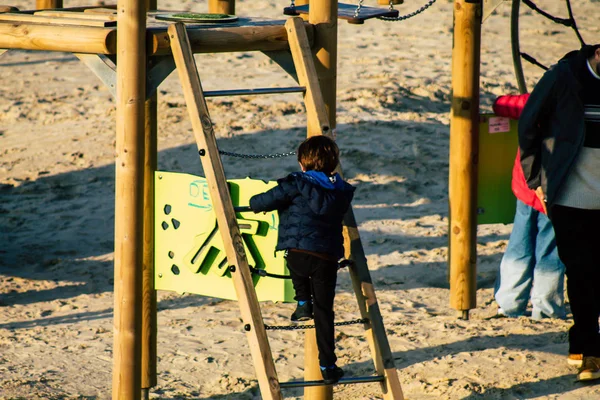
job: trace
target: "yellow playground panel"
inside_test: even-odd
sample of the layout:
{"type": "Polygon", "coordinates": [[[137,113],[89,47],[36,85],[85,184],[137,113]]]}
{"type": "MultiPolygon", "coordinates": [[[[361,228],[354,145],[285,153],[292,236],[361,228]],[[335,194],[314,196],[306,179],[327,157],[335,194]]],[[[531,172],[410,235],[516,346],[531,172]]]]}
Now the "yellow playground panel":
{"type": "MultiPolygon", "coordinates": [[[[205,178],[188,174],[157,171],[155,175],[155,289],[191,293],[232,300],[237,299],[216,217],[209,194],[208,184],[205,178]]],[[[289,275],[282,252],[275,252],[278,228],[278,217],[276,212],[262,213],[257,214],[250,212],[236,212],[249,264],[252,268],[276,275],[289,275]]],[[[271,301],[292,302],[295,295],[291,280],[253,274],[253,281],[259,301],[271,301]]],[[[247,206],[252,195],[263,192],[273,187],[276,183],[247,178],[228,181],[230,192],[234,206],[247,206]]]]}
{"type": "Polygon", "coordinates": [[[518,121],[503,117],[498,117],[493,114],[482,114],[480,117],[478,171],[477,218],[477,224],[488,224],[501,223],[508,224],[513,222],[516,206],[516,199],[512,192],[511,184],[512,180],[512,171],[518,146],[518,134],[517,129],[518,121]]]}

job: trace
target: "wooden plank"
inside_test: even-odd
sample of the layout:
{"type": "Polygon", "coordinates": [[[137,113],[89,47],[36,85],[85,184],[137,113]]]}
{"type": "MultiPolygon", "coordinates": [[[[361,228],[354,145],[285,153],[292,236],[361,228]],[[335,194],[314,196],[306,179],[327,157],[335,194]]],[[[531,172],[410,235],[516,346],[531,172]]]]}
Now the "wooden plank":
{"type": "Polygon", "coordinates": [[[110,28],[64,26],[34,24],[28,23],[0,22],[0,48],[34,50],[59,51],[64,52],[94,54],[116,54],[116,29],[110,28]]]}
{"type": "Polygon", "coordinates": [[[52,25],[70,25],[94,27],[105,27],[116,26],[116,21],[98,21],[82,19],[62,18],[58,18],[15,13],[5,13],[0,15],[0,21],[9,21],[25,23],[34,23],[52,25]]]}
{"type": "Polygon", "coordinates": [[[356,222],[352,209],[347,212],[344,221],[344,244],[348,258],[354,261],[350,269],[350,273],[361,316],[369,319],[370,324],[366,325],[365,335],[367,336],[373,359],[378,375],[383,375],[385,379],[383,387],[384,400],[403,400],[404,396],[397,373],[393,356],[387,337],[381,314],[375,293],[356,222]]]}
{"type": "Polygon", "coordinates": [[[69,12],[50,10],[44,10],[42,11],[37,11],[32,15],[38,16],[42,16],[60,18],[82,19],[84,20],[107,21],[116,21],[117,17],[116,13],[112,14],[100,13],[78,12],[69,12]]]}
{"type": "Polygon", "coordinates": [[[307,115],[308,129],[308,136],[311,136],[330,133],[330,128],[327,114],[327,110],[323,99],[314,62],[313,57],[306,33],[304,21],[298,17],[293,17],[288,20],[285,25],[288,35],[288,40],[298,79],[300,85],[306,88],[304,96],[307,115]]]}
{"type": "Polygon", "coordinates": [[[232,275],[245,328],[261,392],[263,399],[282,399],[279,383],[266,333],[247,260],[241,235],[232,203],[205,99],[184,23],[176,23],[168,27],[174,58],[182,85],[185,99],[196,139],[204,172],[209,186],[209,192],[217,217],[217,221],[230,266],[234,268],[232,275]]]}
{"type": "Polygon", "coordinates": [[[120,10],[118,36],[117,93],[115,185],[115,229],[114,296],[115,300],[112,388],[112,400],[137,400],[141,398],[141,378],[142,308],[144,229],[145,100],[146,78],[146,9],[142,2],[134,0],[119,0],[118,5],[120,10]]]}
{"type": "Polygon", "coordinates": [[[84,13],[97,14],[117,14],[117,13],[116,9],[112,8],[87,8],[83,10],[84,13]]]}
{"type": "MultiPolygon", "coordinates": [[[[210,28],[205,26],[201,28],[188,28],[188,36],[194,53],[210,53],[252,51],[267,51],[288,50],[288,35],[283,21],[273,21],[272,23],[247,26],[238,26],[231,24],[231,26],[210,28]]],[[[171,53],[169,38],[164,28],[156,26],[148,29],[150,50],[150,55],[163,55],[171,53]]],[[[314,28],[309,24],[305,24],[309,42],[312,47],[314,28]]]]}
{"type": "Polygon", "coordinates": [[[479,132],[479,86],[481,23],[481,2],[472,3],[467,0],[455,0],[454,34],[452,57],[452,94],[450,122],[449,200],[450,211],[449,238],[450,298],[451,307],[464,312],[468,317],[468,310],[476,307],[476,266],[477,261],[476,246],[477,217],[476,213],[477,201],[477,167],[479,132]]]}

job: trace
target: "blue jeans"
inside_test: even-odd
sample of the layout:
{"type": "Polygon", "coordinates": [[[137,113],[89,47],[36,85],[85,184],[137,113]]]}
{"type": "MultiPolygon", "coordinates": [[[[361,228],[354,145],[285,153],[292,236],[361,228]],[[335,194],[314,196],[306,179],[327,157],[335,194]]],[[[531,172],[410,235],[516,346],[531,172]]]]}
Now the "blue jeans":
{"type": "Polygon", "coordinates": [[[530,296],[531,298],[533,319],[541,319],[546,317],[557,318],[565,318],[564,295],[564,278],[565,268],[558,255],[553,227],[547,216],[517,199],[517,204],[513,227],[506,250],[501,262],[500,269],[495,286],[495,298],[500,308],[499,312],[508,316],[513,317],[524,315],[530,296]]]}

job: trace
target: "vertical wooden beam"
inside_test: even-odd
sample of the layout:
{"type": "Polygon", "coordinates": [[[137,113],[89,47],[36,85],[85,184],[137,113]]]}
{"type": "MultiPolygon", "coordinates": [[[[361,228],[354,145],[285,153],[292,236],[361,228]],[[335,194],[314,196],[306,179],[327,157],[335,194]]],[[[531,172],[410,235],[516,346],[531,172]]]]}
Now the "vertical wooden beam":
{"type": "MultiPolygon", "coordinates": [[[[157,169],[157,91],[145,101],[145,146],[144,177],[144,238],[143,261],[142,318],[142,343],[141,358],[142,362],[141,379],[142,396],[144,400],[149,398],[149,389],[157,384],[157,302],[156,291],[154,287],[154,174],[157,169]]],[[[146,0],[146,11],[152,11],[157,9],[157,0],[146,0]]],[[[146,63],[147,69],[151,62],[149,58],[146,63]]]]}
{"type": "Polygon", "coordinates": [[[235,0],[209,0],[208,5],[208,9],[209,13],[215,13],[222,14],[235,15],[235,0]]]}
{"type": "Polygon", "coordinates": [[[182,86],[195,137],[197,142],[201,161],[208,185],[210,197],[214,208],[236,292],[245,330],[257,375],[262,398],[267,400],[282,399],[279,383],[260,308],[254,287],[240,232],[229,191],[212,126],[196,65],[184,24],[178,23],[169,26],[168,30],[174,59],[182,86]]]}
{"type": "MultiPolygon", "coordinates": [[[[305,330],[304,357],[304,381],[318,381],[323,379],[320,369],[316,336],[316,330],[314,328],[305,330]]],[[[304,400],[319,400],[332,398],[333,390],[332,386],[322,386],[320,387],[312,387],[310,391],[308,387],[304,391],[304,400]]]]}
{"type": "Polygon", "coordinates": [[[450,305],[457,310],[465,312],[476,307],[476,228],[478,143],[479,131],[479,82],[480,60],[481,18],[481,0],[454,0],[454,27],[452,59],[452,94],[450,126],[449,206],[450,210],[449,229],[450,305]]]}
{"type": "Polygon", "coordinates": [[[157,385],[157,298],[154,283],[154,174],[157,169],[157,93],[145,101],[145,151],[144,174],[144,228],[142,310],[141,375],[142,398],[146,400],[149,396],[148,389],[157,385]]]}
{"type": "Polygon", "coordinates": [[[144,3],[136,0],[118,0],[117,93],[116,178],[115,231],[115,292],[113,364],[113,399],[139,399],[141,395],[141,353],[143,247],[144,243],[143,229],[144,187],[144,144],[145,126],[144,113],[146,78],[145,68],[139,68],[146,64],[145,43],[146,13],[144,3]]]}
{"type": "Polygon", "coordinates": [[[309,22],[315,26],[313,52],[316,58],[316,68],[319,79],[320,86],[327,109],[329,122],[332,130],[336,128],[336,109],[337,49],[338,7],[337,1],[327,0],[314,0],[310,2],[309,13],[309,22]]]}
{"type": "Polygon", "coordinates": [[[306,88],[304,99],[307,116],[308,136],[326,134],[330,134],[330,127],[325,103],[324,102],[310,46],[306,32],[304,21],[299,17],[289,18],[285,25],[288,35],[288,40],[298,79],[300,85],[306,88]]]}
{"type": "Polygon", "coordinates": [[[61,0],[36,0],[36,8],[37,10],[50,9],[59,9],[63,8],[63,1],[61,0]]]}
{"type": "MultiPolygon", "coordinates": [[[[313,51],[315,56],[315,65],[323,100],[324,101],[331,130],[335,129],[336,123],[336,95],[337,51],[337,22],[338,8],[337,1],[327,0],[314,0],[310,2],[309,13],[309,22],[315,26],[313,51]]],[[[306,387],[304,392],[305,399],[316,400],[331,400],[333,396],[332,386],[326,386],[322,387],[306,387]]],[[[305,376],[311,376],[321,371],[309,371],[305,370],[305,376]]],[[[313,134],[309,128],[308,135],[313,134]]],[[[311,347],[305,349],[305,351],[310,351],[311,347]]]]}

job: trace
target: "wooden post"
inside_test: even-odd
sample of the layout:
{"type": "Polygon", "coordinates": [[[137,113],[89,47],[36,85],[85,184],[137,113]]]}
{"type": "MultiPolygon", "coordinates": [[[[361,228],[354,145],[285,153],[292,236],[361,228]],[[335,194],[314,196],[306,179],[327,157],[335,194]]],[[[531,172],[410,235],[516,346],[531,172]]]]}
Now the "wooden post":
{"type": "MultiPolygon", "coordinates": [[[[141,378],[142,398],[149,399],[149,389],[157,384],[157,299],[154,287],[154,174],[157,168],[157,91],[145,101],[145,151],[144,174],[144,234],[142,308],[142,348],[141,352],[142,362],[141,378]]],[[[157,0],[146,0],[146,10],[152,11],[157,9],[157,0]]],[[[151,64],[151,59],[147,59],[147,69],[151,64]]]]}
{"type": "Polygon", "coordinates": [[[452,307],[460,311],[476,308],[476,230],[478,139],[479,131],[479,82],[480,60],[481,18],[481,0],[454,0],[454,30],[452,60],[452,94],[450,128],[449,206],[450,210],[449,233],[450,301],[452,307]]]}
{"type": "Polygon", "coordinates": [[[138,400],[141,395],[141,366],[142,282],[144,235],[143,231],[144,187],[144,143],[145,127],[144,112],[146,80],[146,69],[139,66],[146,64],[145,43],[146,19],[145,3],[133,0],[118,0],[117,89],[116,180],[115,229],[115,274],[114,284],[115,288],[113,366],[113,399],[138,400]]]}
{"type": "Polygon", "coordinates": [[[37,10],[50,9],[62,9],[63,7],[63,1],[61,0],[36,0],[36,8],[37,10]]]}
{"type": "Polygon", "coordinates": [[[235,15],[235,0],[209,0],[208,5],[208,9],[209,13],[214,13],[231,15],[235,15]]]}
{"type": "Polygon", "coordinates": [[[314,0],[310,3],[309,12],[309,22],[315,25],[314,42],[313,49],[316,59],[316,68],[319,79],[320,86],[327,109],[331,129],[335,129],[336,125],[336,100],[337,58],[337,31],[338,5],[337,1],[327,0],[314,0]]]}
{"type": "MultiPolygon", "coordinates": [[[[313,51],[316,57],[315,64],[317,75],[331,130],[335,129],[336,123],[336,105],[337,37],[337,1],[327,0],[314,0],[310,2],[309,13],[309,22],[315,26],[313,51]]],[[[331,385],[321,387],[306,387],[304,393],[305,399],[322,400],[331,400],[333,396],[333,389],[331,385]]],[[[305,379],[321,372],[305,368],[305,379]]],[[[306,347],[305,352],[305,357],[310,357],[311,347],[306,347]]],[[[304,367],[314,368],[313,364],[304,367]]],[[[308,135],[312,133],[309,128],[308,135]]]]}
{"type": "MultiPolygon", "coordinates": [[[[320,369],[318,354],[318,349],[316,339],[316,331],[314,328],[305,330],[304,357],[304,381],[318,381],[323,379],[320,369]]],[[[304,400],[314,400],[331,399],[333,396],[333,386],[319,386],[317,387],[306,387],[304,391],[304,400]]]]}
{"type": "Polygon", "coordinates": [[[177,23],[169,26],[168,31],[172,45],[173,55],[178,72],[199,151],[201,161],[208,185],[210,198],[217,216],[217,222],[224,246],[239,305],[257,376],[262,398],[266,400],[278,400],[282,399],[279,383],[261,312],[245,252],[244,247],[225,176],[200,80],[188,37],[183,23],[177,23]]]}

